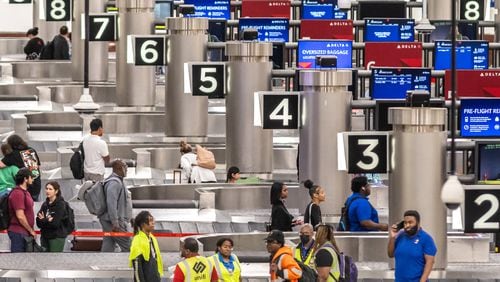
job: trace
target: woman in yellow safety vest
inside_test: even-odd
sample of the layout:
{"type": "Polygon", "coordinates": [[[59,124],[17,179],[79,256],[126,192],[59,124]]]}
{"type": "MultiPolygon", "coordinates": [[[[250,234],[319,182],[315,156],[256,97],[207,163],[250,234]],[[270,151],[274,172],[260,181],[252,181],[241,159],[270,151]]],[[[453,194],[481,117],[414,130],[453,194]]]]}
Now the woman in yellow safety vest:
{"type": "Polygon", "coordinates": [[[222,238],[217,241],[216,246],[217,244],[216,254],[209,258],[215,266],[219,279],[219,281],[228,282],[238,282],[242,281],[241,276],[241,269],[239,261],[236,255],[232,254],[234,244],[232,239],[228,238],[222,238]]]}
{"type": "Polygon", "coordinates": [[[339,249],[336,243],[334,236],[334,231],[332,226],[324,224],[320,224],[322,225],[318,225],[316,232],[316,244],[315,248],[314,261],[318,275],[318,281],[333,282],[339,281],[340,276],[339,263],[337,253],[339,253],[339,249]]]}
{"type": "Polygon", "coordinates": [[[155,224],[153,216],[147,211],[142,211],[134,218],[134,237],[131,244],[129,259],[130,263],[134,270],[134,282],[160,282],[163,275],[163,268],[162,259],[158,243],[152,233],[155,224]]]}

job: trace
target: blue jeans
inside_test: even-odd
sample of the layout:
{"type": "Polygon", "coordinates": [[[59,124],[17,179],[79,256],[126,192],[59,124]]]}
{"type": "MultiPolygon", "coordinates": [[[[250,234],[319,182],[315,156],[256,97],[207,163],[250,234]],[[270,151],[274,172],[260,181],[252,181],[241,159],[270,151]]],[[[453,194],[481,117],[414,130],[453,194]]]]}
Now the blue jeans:
{"type": "Polygon", "coordinates": [[[8,230],[8,235],[10,239],[11,243],[11,251],[12,253],[21,252],[25,252],[26,248],[26,243],[24,239],[24,238],[26,235],[9,231],[8,230]]]}

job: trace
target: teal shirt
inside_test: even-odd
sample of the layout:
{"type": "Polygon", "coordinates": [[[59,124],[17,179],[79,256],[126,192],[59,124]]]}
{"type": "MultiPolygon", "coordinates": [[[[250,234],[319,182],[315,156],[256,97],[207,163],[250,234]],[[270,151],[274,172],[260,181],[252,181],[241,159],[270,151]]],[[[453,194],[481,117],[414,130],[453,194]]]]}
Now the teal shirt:
{"type": "Polygon", "coordinates": [[[4,193],[7,189],[11,189],[15,187],[15,176],[17,173],[19,169],[17,166],[7,166],[9,167],[1,168],[0,171],[0,193],[4,193]]]}

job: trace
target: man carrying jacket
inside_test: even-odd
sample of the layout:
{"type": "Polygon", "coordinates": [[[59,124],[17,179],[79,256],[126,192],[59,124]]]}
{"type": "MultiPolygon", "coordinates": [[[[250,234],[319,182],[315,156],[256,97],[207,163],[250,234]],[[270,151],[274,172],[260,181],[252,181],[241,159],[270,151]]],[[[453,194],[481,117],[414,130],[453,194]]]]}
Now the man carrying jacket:
{"type": "MultiPolygon", "coordinates": [[[[124,161],[117,159],[112,162],[113,173],[104,181],[104,188],[106,195],[106,212],[99,217],[102,228],[104,232],[127,232],[129,223],[132,215],[132,208],[131,197],[123,182],[123,178],[127,176],[127,166],[124,161]]],[[[120,247],[122,252],[129,252],[130,248],[130,237],[113,237],[107,236],[103,238],[101,250],[103,252],[114,252],[116,243],[120,247]]]]}
{"type": "Polygon", "coordinates": [[[302,276],[302,270],[294,259],[293,254],[291,248],[285,246],[284,233],[278,230],[272,230],[266,239],[266,243],[267,251],[271,254],[270,267],[271,281],[281,281],[280,279],[286,280],[292,282],[297,282],[302,276]]]}

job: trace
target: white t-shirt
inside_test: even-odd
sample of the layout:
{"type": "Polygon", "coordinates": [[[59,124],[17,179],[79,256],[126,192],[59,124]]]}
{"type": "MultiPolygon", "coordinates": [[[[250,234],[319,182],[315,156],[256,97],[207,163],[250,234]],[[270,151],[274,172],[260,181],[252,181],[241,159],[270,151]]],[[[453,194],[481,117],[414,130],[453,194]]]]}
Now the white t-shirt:
{"type": "Polygon", "coordinates": [[[105,141],[100,138],[99,136],[90,134],[90,135],[84,137],[83,140],[84,158],[85,156],[84,167],[84,172],[88,173],[104,175],[105,171],[105,164],[103,158],[109,155],[108,147],[105,141]]]}

